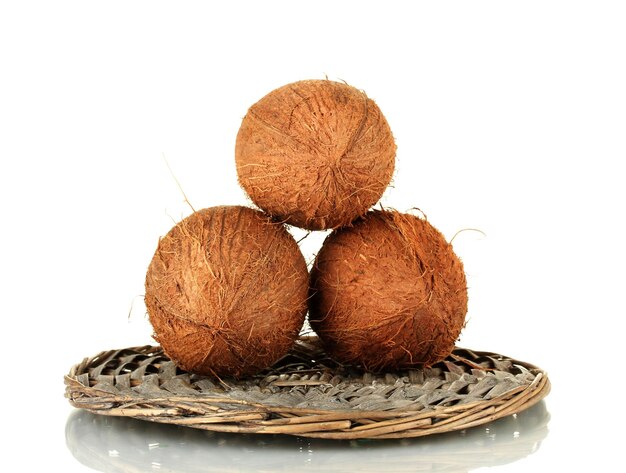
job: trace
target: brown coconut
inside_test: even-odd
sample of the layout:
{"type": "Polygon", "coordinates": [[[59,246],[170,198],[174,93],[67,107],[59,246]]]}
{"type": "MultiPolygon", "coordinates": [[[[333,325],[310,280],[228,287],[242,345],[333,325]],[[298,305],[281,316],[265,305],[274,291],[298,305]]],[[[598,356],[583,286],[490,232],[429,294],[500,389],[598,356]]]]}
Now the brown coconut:
{"type": "Polygon", "coordinates": [[[145,301],[155,337],[169,357],[184,370],[202,374],[239,377],[252,374],[268,367],[287,353],[301,329],[306,313],[308,285],[308,273],[305,261],[294,239],[281,224],[276,224],[260,211],[238,206],[222,206],[197,211],[177,224],[160,241],[148,269],[145,284],[145,301]]]}
{"type": "Polygon", "coordinates": [[[347,84],[326,80],[305,80],[286,85],[273,91],[251,106],[243,120],[237,136],[235,155],[239,182],[255,204],[280,220],[299,227],[314,230],[334,228],[346,225],[363,214],[378,201],[391,180],[394,168],[396,146],[389,125],[377,105],[361,91],[347,84]]]}
{"type": "Polygon", "coordinates": [[[450,354],[464,325],[468,299],[463,265],[441,233],[423,218],[394,211],[371,211],[351,227],[333,231],[326,239],[316,258],[310,277],[311,297],[309,306],[311,326],[323,341],[328,352],[335,360],[345,364],[356,364],[373,371],[432,365],[450,354]]]}

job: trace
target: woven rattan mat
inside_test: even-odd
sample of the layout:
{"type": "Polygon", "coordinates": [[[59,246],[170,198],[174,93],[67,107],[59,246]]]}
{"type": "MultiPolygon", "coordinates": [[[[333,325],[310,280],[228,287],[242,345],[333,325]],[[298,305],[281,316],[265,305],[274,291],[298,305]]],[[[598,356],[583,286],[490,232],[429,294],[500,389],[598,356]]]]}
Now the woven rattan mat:
{"type": "Polygon", "coordinates": [[[219,379],[187,373],[176,367],[158,346],[143,346],[103,352],[74,366],[65,378],[66,396],[72,405],[98,414],[122,416],[224,432],[282,434],[334,439],[383,438],[408,438],[469,428],[522,411],[542,399],[551,390],[547,374],[536,366],[497,354],[458,348],[445,360],[429,368],[381,374],[365,373],[354,368],[337,365],[326,356],[317,338],[306,335],[298,340],[290,353],[269,370],[259,375],[241,380],[219,379]]]}

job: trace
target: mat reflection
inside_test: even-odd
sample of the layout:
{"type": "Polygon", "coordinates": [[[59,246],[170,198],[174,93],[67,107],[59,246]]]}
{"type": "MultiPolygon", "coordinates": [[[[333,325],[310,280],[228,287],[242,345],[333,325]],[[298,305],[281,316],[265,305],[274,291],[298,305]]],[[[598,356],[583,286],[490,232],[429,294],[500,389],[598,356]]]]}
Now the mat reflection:
{"type": "Polygon", "coordinates": [[[481,467],[510,463],[534,453],[548,434],[549,414],[543,401],[523,412],[473,429],[420,438],[388,441],[375,440],[337,441],[310,439],[277,435],[257,435],[216,433],[119,417],[107,417],[76,409],[69,417],[66,426],[66,441],[69,449],[77,460],[89,467],[107,473],[163,471],[193,473],[197,472],[302,471],[339,472],[377,472],[428,471],[465,472],[481,467]]]}

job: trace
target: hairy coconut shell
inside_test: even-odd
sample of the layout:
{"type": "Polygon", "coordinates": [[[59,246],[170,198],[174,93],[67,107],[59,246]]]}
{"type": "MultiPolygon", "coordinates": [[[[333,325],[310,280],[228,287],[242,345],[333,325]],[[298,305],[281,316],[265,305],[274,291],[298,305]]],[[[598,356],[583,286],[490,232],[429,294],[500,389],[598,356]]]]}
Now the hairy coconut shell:
{"type": "Polygon", "coordinates": [[[352,226],[333,231],[326,239],[316,258],[311,274],[310,322],[333,358],[345,364],[357,364],[374,371],[434,364],[450,354],[464,325],[468,299],[463,265],[441,233],[424,219],[394,211],[371,211],[352,226]]]}
{"type": "Polygon", "coordinates": [[[273,91],[251,106],[243,120],[237,136],[235,155],[239,182],[255,204],[280,220],[299,227],[314,230],[334,228],[346,225],[363,214],[378,201],[391,180],[394,168],[396,147],[389,125],[377,105],[361,91],[349,85],[327,80],[305,80],[286,85],[273,91]]]}
{"type": "Polygon", "coordinates": [[[255,373],[271,365],[287,353],[302,327],[306,313],[308,286],[308,272],[304,258],[293,238],[281,224],[276,224],[260,211],[238,206],[225,206],[204,209],[194,213],[177,224],[160,241],[147,271],[145,301],[156,339],[170,358],[183,369],[200,374],[239,377],[255,373]]]}

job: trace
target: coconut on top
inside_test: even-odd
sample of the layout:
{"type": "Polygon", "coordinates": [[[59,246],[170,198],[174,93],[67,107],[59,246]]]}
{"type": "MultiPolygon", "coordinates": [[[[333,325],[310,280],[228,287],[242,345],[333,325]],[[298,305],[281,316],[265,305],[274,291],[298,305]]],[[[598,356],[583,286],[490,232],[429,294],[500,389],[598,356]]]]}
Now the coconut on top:
{"type": "Polygon", "coordinates": [[[376,103],[363,92],[347,84],[328,80],[305,80],[283,86],[271,92],[251,106],[243,120],[237,136],[235,155],[239,182],[254,203],[280,220],[305,229],[318,230],[345,226],[364,213],[378,201],[391,180],[394,170],[396,147],[390,127],[376,103]]]}

